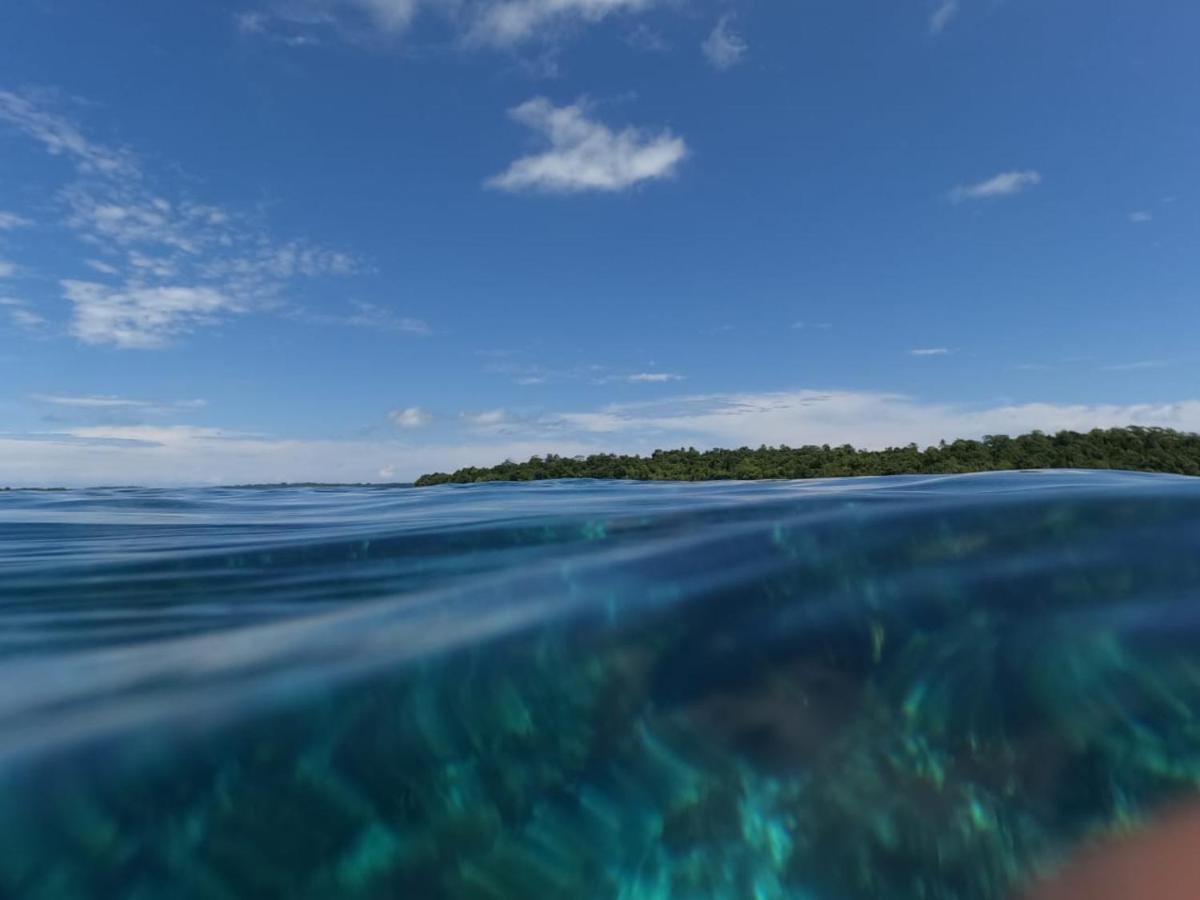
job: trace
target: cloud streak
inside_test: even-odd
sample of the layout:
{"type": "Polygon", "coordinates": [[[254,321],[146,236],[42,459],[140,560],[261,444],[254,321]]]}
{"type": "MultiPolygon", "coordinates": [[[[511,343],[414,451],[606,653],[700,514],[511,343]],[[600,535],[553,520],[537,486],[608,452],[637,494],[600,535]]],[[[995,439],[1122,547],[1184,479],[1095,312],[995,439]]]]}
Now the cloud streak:
{"type": "Polygon", "coordinates": [[[0,210],[0,231],[9,231],[30,226],[32,224],[31,220],[14,213],[0,210]]]}
{"type": "Polygon", "coordinates": [[[930,32],[936,35],[942,33],[959,13],[960,9],[958,0],[942,0],[930,16],[929,24],[930,32]]]}
{"type": "Polygon", "coordinates": [[[536,97],[510,110],[511,117],[536,133],[548,147],[542,152],[517,159],[503,172],[486,180],[486,187],[509,192],[533,191],[546,193],[619,192],[645,182],[672,177],[687,154],[686,142],[666,130],[653,133],[631,127],[616,131],[590,117],[584,102],[557,107],[544,97],[536,97]]]}
{"type": "Polygon", "coordinates": [[[1003,172],[977,183],[957,186],[950,191],[951,202],[960,203],[965,201],[993,199],[1015,195],[1041,183],[1043,177],[1035,170],[1003,172]]]}
{"type": "Polygon", "coordinates": [[[198,399],[165,403],[128,398],[111,395],[60,395],[34,394],[29,397],[34,401],[55,406],[95,412],[117,411],[156,414],[176,413],[186,410],[200,409],[207,405],[204,400],[198,399]]]}
{"type": "Polygon", "coordinates": [[[261,37],[297,47],[319,43],[318,34],[332,32],[352,41],[404,38],[423,17],[439,18],[456,31],[462,44],[471,47],[513,48],[526,43],[551,41],[564,34],[621,15],[635,14],[665,4],[665,0],[313,0],[299,5],[278,3],[266,8],[236,12],[233,24],[242,35],[261,37]]]}

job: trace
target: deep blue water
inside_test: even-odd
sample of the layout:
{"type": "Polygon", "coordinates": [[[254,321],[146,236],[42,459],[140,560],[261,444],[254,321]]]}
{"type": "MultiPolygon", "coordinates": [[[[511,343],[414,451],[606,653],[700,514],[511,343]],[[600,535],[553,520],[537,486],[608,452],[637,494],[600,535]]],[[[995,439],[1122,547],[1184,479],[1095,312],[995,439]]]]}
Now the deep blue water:
{"type": "Polygon", "coordinates": [[[1090,840],[1130,828],[1195,793],[1200,777],[1200,480],[1138,473],[1039,473],[699,485],[578,482],[401,489],[131,489],[0,493],[0,897],[25,898],[785,898],[1007,898],[1090,840]]]}

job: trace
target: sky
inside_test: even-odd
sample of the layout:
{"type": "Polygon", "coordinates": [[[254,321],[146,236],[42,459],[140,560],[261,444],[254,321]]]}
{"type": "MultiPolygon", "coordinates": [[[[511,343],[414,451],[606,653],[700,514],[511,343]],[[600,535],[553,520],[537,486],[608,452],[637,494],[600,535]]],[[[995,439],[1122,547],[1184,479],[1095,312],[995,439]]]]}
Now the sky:
{"type": "Polygon", "coordinates": [[[645,452],[657,447],[845,443],[871,448],[993,434],[1145,424],[1200,431],[1200,5],[1162,0],[427,0],[8,0],[0,6],[0,485],[209,484],[275,481],[407,481],[422,473],[550,453],[645,452]]]}

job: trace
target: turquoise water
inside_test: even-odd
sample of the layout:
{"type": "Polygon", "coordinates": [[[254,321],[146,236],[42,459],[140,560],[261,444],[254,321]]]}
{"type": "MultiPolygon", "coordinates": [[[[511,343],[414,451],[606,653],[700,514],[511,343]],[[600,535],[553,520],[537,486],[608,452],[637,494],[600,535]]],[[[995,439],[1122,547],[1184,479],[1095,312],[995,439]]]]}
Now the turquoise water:
{"type": "Polygon", "coordinates": [[[1200,480],[1143,474],[1064,472],[701,485],[576,482],[407,489],[124,489],[0,494],[0,898],[637,898],[1008,898],[1087,840],[1130,829],[1197,790],[1200,768],[1200,480]]]}

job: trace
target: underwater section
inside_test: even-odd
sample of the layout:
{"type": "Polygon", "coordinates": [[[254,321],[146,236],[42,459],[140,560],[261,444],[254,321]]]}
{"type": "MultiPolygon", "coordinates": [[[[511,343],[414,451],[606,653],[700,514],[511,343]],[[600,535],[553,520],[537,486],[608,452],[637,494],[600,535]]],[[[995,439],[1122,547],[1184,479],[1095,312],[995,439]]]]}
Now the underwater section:
{"type": "Polygon", "coordinates": [[[694,485],[569,482],[400,489],[119,490],[0,495],[0,891],[2,898],[618,898],[756,898],[950,900],[1014,897],[1090,842],[1132,832],[1198,794],[1200,760],[1200,481],[1174,476],[1095,472],[1015,472],[983,475],[694,485]]]}

